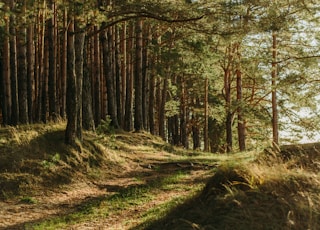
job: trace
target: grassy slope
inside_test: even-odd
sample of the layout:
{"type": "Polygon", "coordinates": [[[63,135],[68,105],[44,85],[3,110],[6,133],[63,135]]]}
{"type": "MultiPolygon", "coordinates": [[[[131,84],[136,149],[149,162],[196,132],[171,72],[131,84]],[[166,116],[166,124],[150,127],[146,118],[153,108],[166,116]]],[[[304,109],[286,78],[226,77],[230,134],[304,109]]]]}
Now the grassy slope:
{"type": "MultiPolygon", "coordinates": [[[[47,229],[67,228],[81,222],[92,224],[94,220],[117,216],[124,212],[129,217],[117,228],[126,229],[284,229],[320,229],[319,217],[320,195],[320,165],[319,146],[286,146],[281,159],[271,152],[258,154],[254,153],[240,153],[227,156],[197,153],[175,149],[156,138],[146,134],[119,133],[107,136],[98,136],[92,133],[86,133],[82,153],[78,153],[63,144],[63,124],[52,124],[0,129],[0,200],[18,200],[33,203],[32,197],[50,190],[59,190],[79,181],[93,181],[99,184],[105,183],[106,178],[117,182],[119,176],[127,172],[135,181],[136,185],[124,187],[116,186],[108,188],[116,191],[114,195],[102,196],[79,205],[69,213],[53,217],[37,225],[31,224],[32,228],[47,229]],[[207,171],[212,177],[204,187],[205,178],[191,175],[198,170],[207,171]],[[153,207],[149,204],[154,200],[153,207]],[[129,221],[135,219],[135,224],[129,221]]],[[[106,226],[110,223],[101,222],[99,226],[106,226]]],[[[81,228],[81,224],[75,227],[81,228]]]]}

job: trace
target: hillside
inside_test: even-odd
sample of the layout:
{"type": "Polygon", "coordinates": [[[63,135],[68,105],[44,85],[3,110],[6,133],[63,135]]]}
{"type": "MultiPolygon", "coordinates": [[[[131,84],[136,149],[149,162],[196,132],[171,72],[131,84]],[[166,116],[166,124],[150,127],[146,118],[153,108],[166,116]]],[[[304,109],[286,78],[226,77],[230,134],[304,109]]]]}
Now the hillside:
{"type": "Polygon", "coordinates": [[[0,229],[236,229],[268,229],[319,229],[320,199],[319,195],[320,181],[319,171],[320,167],[319,145],[285,146],[281,156],[270,151],[258,151],[225,155],[204,153],[174,148],[158,138],[145,133],[133,133],[117,132],[106,135],[99,135],[90,132],[84,133],[84,142],[80,153],[63,144],[65,123],[53,124],[0,128],[0,229]]]}

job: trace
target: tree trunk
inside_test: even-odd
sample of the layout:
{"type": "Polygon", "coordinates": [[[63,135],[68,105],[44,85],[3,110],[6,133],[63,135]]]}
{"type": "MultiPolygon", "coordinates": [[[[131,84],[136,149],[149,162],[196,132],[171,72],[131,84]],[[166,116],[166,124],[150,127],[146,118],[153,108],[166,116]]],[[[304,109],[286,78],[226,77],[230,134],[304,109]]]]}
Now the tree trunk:
{"type": "MultiPolygon", "coordinates": [[[[49,119],[55,121],[58,117],[56,105],[56,94],[57,96],[56,87],[56,75],[57,61],[56,56],[57,58],[57,53],[56,46],[57,48],[56,39],[56,32],[55,34],[56,29],[55,20],[55,16],[54,16],[53,16],[47,21],[47,25],[48,53],[49,66],[48,79],[48,88],[49,110],[49,119]]],[[[51,8],[54,14],[55,15],[55,3],[51,0],[49,2],[49,8],[51,8]]]]}
{"type": "Polygon", "coordinates": [[[125,114],[126,94],[126,90],[127,84],[126,79],[127,71],[126,73],[127,63],[127,45],[126,43],[127,25],[125,21],[122,25],[122,28],[120,38],[120,49],[122,57],[121,60],[121,89],[122,95],[121,102],[122,100],[121,109],[121,113],[122,115],[120,123],[122,128],[125,128],[125,114]]]}
{"type": "Polygon", "coordinates": [[[88,59],[87,54],[88,39],[86,37],[85,41],[84,56],[83,78],[82,107],[82,119],[83,129],[93,131],[95,130],[94,119],[92,107],[92,85],[89,73],[88,65],[87,60],[88,59]]]}
{"type": "Polygon", "coordinates": [[[143,121],[143,125],[146,130],[148,130],[149,122],[148,123],[149,118],[148,113],[148,102],[150,90],[149,87],[148,68],[149,62],[148,45],[150,40],[151,42],[151,36],[150,25],[148,25],[145,30],[146,31],[147,39],[143,39],[143,48],[142,53],[143,51],[142,60],[142,101],[143,121]]]}
{"type": "MultiPolygon", "coordinates": [[[[11,92],[10,71],[10,53],[9,36],[5,36],[4,39],[3,49],[2,58],[2,66],[1,70],[3,70],[3,86],[4,90],[3,91],[4,97],[4,101],[2,113],[3,117],[3,124],[6,125],[11,123],[11,92]]],[[[7,18],[5,20],[5,31],[8,35],[9,33],[9,22],[7,18]]]]}
{"type": "Polygon", "coordinates": [[[142,78],[143,80],[142,71],[142,47],[143,43],[142,30],[143,23],[141,18],[137,19],[136,28],[136,50],[135,81],[135,106],[134,123],[134,127],[136,132],[138,132],[142,130],[144,130],[143,123],[142,99],[142,78]]]}
{"type": "Polygon", "coordinates": [[[76,32],[75,37],[75,44],[74,42],[75,50],[75,63],[76,85],[76,102],[77,109],[76,107],[77,113],[77,122],[76,135],[78,139],[81,143],[83,139],[82,134],[82,97],[83,77],[83,73],[84,69],[83,68],[84,62],[83,58],[84,54],[83,50],[84,50],[85,33],[80,29],[76,22],[75,24],[75,28],[76,32]]]}
{"type": "Polygon", "coordinates": [[[77,120],[77,85],[75,67],[75,43],[74,26],[74,22],[72,18],[69,21],[68,33],[67,64],[67,96],[66,100],[67,124],[65,136],[65,143],[75,147],[76,145],[76,138],[77,132],[76,134],[77,120]]]}
{"type": "Polygon", "coordinates": [[[132,53],[134,49],[133,45],[134,35],[134,26],[131,22],[131,24],[129,24],[129,34],[127,44],[127,63],[126,80],[127,84],[126,91],[126,98],[125,103],[126,101],[125,108],[125,130],[130,132],[133,128],[132,120],[133,106],[133,90],[134,86],[133,67],[133,57],[132,53]]]}
{"type": "Polygon", "coordinates": [[[28,119],[30,123],[33,123],[34,118],[33,114],[33,110],[34,104],[33,106],[34,95],[33,91],[34,83],[34,75],[35,77],[34,70],[35,63],[34,58],[34,40],[33,42],[34,27],[33,22],[32,24],[28,26],[27,33],[27,87],[28,107],[28,119]]]}
{"type": "Polygon", "coordinates": [[[276,149],[280,148],[279,147],[279,130],[278,125],[279,127],[278,118],[277,99],[277,50],[277,36],[276,32],[272,32],[272,43],[273,41],[272,48],[272,81],[271,85],[272,89],[272,120],[273,140],[273,147],[276,149]]]}
{"type": "Polygon", "coordinates": [[[108,115],[110,116],[111,120],[111,124],[115,129],[119,128],[119,125],[116,113],[117,111],[116,107],[115,94],[115,85],[113,73],[112,68],[112,57],[111,50],[113,45],[112,34],[112,29],[108,27],[107,33],[102,33],[101,36],[102,43],[103,49],[103,61],[104,73],[106,82],[108,101],[108,115]]]}
{"type": "Polygon", "coordinates": [[[159,132],[160,138],[161,136],[163,140],[166,140],[165,125],[165,106],[167,98],[168,83],[168,79],[167,75],[166,75],[163,80],[163,86],[161,95],[161,99],[159,113],[159,132]]]}
{"type": "Polygon", "coordinates": [[[116,25],[113,28],[113,44],[114,56],[115,74],[114,74],[116,86],[115,100],[116,104],[116,112],[117,118],[118,128],[122,127],[122,107],[122,89],[121,85],[122,81],[121,75],[121,71],[120,66],[121,68],[120,51],[120,40],[119,29],[116,25]]]}
{"type": "Polygon", "coordinates": [[[180,141],[182,145],[186,148],[188,147],[188,139],[187,126],[187,122],[186,118],[187,114],[187,100],[186,93],[185,80],[183,76],[181,79],[181,94],[180,113],[180,141]]]}
{"type": "MultiPolygon", "coordinates": [[[[11,14],[10,19],[10,26],[9,30],[10,34],[10,69],[11,89],[12,108],[11,115],[11,124],[13,125],[17,125],[19,120],[19,114],[18,93],[18,89],[17,68],[17,47],[16,26],[16,20],[15,15],[11,14]]],[[[11,1],[11,10],[15,11],[14,10],[15,1],[11,1]]]]}
{"type": "Polygon", "coordinates": [[[223,67],[224,73],[224,85],[225,99],[226,119],[225,123],[226,131],[226,150],[228,153],[232,151],[233,145],[232,126],[233,118],[233,114],[231,110],[231,71],[234,53],[233,55],[233,46],[230,44],[226,49],[225,63],[223,67]]]}
{"type": "MultiPolygon", "coordinates": [[[[97,33],[95,36],[94,34],[94,75],[95,79],[94,92],[94,108],[95,122],[95,126],[97,126],[100,124],[101,120],[101,84],[100,77],[101,79],[100,62],[100,56],[99,41],[97,33]]],[[[96,30],[97,30],[96,26],[95,29],[96,30]]]]}
{"type": "Polygon", "coordinates": [[[68,21],[67,16],[67,9],[63,9],[63,26],[64,30],[61,36],[61,59],[60,64],[61,62],[60,71],[61,90],[60,95],[60,116],[65,119],[66,113],[66,95],[67,83],[66,85],[67,79],[67,28],[68,24],[67,26],[68,21]]]}
{"type": "Polygon", "coordinates": [[[150,76],[149,87],[149,109],[148,107],[149,123],[150,133],[153,135],[155,135],[155,129],[154,112],[155,94],[155,76],[153,72],[150,76]]]}
{"type": "Polygon", "coordinates": [[[44,42],[44,46],[43,63],[43,71],[41,75],[41,121],[44,123],[48,122],[47,121],[48,101],[48,80],[49,66],[48,57],[49,59],[48,49],[44,48],[47,47],[48,47],[47,31],[45,31],[44,42]]]}
{"type": "Polygon", "coordinates": [[[27,79],[27,37],[26,20],[24,17],[26,13],[26,2],[24,1],[18,1],[21,5],[20,4],[21,10],[21,14],[19,18],[19,22],[17,37],[17,48],[18,46],[17,59],[18,66],[17,71],[18,81],[19,113],[19,120],[21,124],[27,124],[28,122],[28,102],[27,79]]]}
{"type": "Polygon", "coordinates": [[[237,109],[238,121],[238,127],[237,125],[238,133],[238,138],[239,150],[241,151],[245,151],[246,149],[246,145],[245,130],[246,130],[244,117],[243,116],[243,108],[242,110],[243,104],[242,86],[242,82],[241,61],[241,57],[239,49],[240,49],[240,44],[236,44],[237,54],[237,59],[238,57],[237,64],[236,75],[236,79],[237,85],[236,83],[237,93],[237,99],[238,105],[237,109]]]}
{"type": "Polygon", "coordinates": [[[205,90],[204,107],[204,126],[204,151],[207,152],[209,151],[209,146],[208,129],[208,122],[209,114],[208,109],[209,111],[208,95],[208,91],[209,85],[208,78],[206,78],[205,81],[205,90]]]}
{"type": "Polygon", "coordinates": [[[198,122],[196,117],[194,116],[196,115],[192,115],[192,131],[193,145],[193,149],[196,150],[200,148],[200,131],[198,122]]]}

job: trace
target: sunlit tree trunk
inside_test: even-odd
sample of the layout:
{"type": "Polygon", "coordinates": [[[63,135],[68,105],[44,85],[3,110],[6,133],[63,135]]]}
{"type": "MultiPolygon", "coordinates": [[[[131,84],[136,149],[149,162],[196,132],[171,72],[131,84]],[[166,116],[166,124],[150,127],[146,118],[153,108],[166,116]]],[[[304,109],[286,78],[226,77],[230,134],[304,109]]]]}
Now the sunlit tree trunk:
{"type": "Polygon", "coordinates": [[[276,32],[273,32],[272,35],[272,81],[271,85],[272,89],[272,120],[273,140],[273,145],[277,150],[279,143],[279,133],[278,126],[279,126],[278,122],[278,118],[277,99],[277,66],[278,68],[277,61],[277,36],[276,32]]]}
{"type": "Polygon", "coordinates": [[[225,99],[226,119],[225,123],[226,131],[226,151],[231,153],[233,145],[232,129],[233,115],[231,109],[231,71],[232,73],[231,67],[232,69],[231,64],[233,60],[233,51],[231,43],[226,49],[226,54],[225,59],[223,67],[224,73],[224,95],[225,99]]]}
{"type": "Polygon", "coordinates": [[[209,146],[208,129],[208,125],[209,111],[208,113],[209,107],[208,98],[208,94],[209,82],[207,77],[205,80],[205,90],[204,107],[204,151],[208,152],[209,150],[209,146]]]}
{"type": "Polygon", "coordinates": [[[243,114],[243,104],[242,85],[242,78],[241,61],[240,48],[240,44],[236,44],[237,55],[236,72],[236,79],[237,85],[236,83],[237,93],[237,98],[238,106],[237,110],[238,120],[238,127],[237,125],[238,133],[238,138],[239,150],[241,151],[245,151],[246,149],[246,142],[245,133],[246,129],[245,124],[245,120],[243,114]]]}

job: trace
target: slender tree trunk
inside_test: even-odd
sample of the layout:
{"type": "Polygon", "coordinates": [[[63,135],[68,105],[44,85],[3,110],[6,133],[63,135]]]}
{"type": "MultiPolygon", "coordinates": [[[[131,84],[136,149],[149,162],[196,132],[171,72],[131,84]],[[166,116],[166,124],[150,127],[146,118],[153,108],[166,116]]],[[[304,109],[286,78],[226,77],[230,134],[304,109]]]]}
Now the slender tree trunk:
{"type": "Polygon", "coordinates": [[[114,33],[113,37],[114,37],[113,43],[114,49],[113,47],[114,52],[114,56],[115,74],[114,73],[115,79],[116,91],[115,95],[116,109],[118,128],[122,127],[122,101],[122,89],[121,85],[122,81],[121,74],[121,69],[120,50],[120,41],[119,28],[115,26],[114,25],[113,33],[114,33]]]}
{"type": "Polygon", "coordinates": [[[204,140],[204,151],[208,152],[209,150],[209,146],[208,129],[208,125],[209,111],[208,113],[209,107],[208,98],[208,94],[209,82],[207,77],[205,80],[205,90],[204,107],[204,140]]]}
{"type": "Polygon", "coordinates": [[[273,32],[272,35],[272,81],[271,85],[272,89],[272,120],[273,140],[273,145],[275,149],[278,149],[279,143],[279,126],[278,117],[277,98],[277,77],[278,79],[277,72],[277,36],[276,32],[273,32]]]}
{"type": "Polygon", "coordinates": [[[92,88],[90,76],[88,66],[88,60],[89,58],[87,54],[88,40],[88,38],[85,39],[84,51],[83,68],[83,75],[82,96],[82,123],[83,129],[93,131],[95,130],[94,120],[92,106],[92,88]]]}
{"type": "Polygon", "coordinates": [[[159,113],[159,132],[160,138],[161,136],[163,140],[166,140],[165,125],[165,106],[167,98],[168,83],[168,79],[167,75],[166,75],[163,80],[162,96],[161,99],[159,113]]]}
{"type": "Polygon", "coordinates": [[[68,24],[67,15],[67,11],[66,7],[63,11],[63,32],[61,36],[61,54],[60,79],[61,83],[60,102],[60,116],[63,118],[67,117],[66,116],[66,95],[67,83],[66,85],[67,79],[67,28],[67,22],[68,24]]]}
{"type": "Polygon", "coordinates": [[[68,38],[67,61],[67,96],[66,100],[67,106],[66,105],[67,119],[67,125],[66,129],[65,138],[66,143],[72,146],[76,146],[76,139],[77,115],[78,111],[77,110],[77,85],[75,67],[75,42],[74,27],[74,23],[73,19],[69,20],[68,34],[68,38]]]}
{"type": "Polygon", "coordinates": [[[125,130],[130,132],[133,128],[132,118],[133,110],[133,90],[134,86],[133,67],[133,55],[132,55],[134,48],[133,49],[134,31],[134,26],[131,22],[129,25],[129,34],[127,44],[127,63],[126,80],[127,84],[126,91],[126,98],[125,103],[126,101],[125,110],[125,130]]]}
{"type": "Polygon", "coordinates": [[[143,40],[143,47],[142,54],[143,52],[142,59],[142,101],[143,121],[143,125],[146,130],[148,130],[149,122],[148,123],[149,118],[148,113],[148,102],[150,90],[149,87],[148,69],[149,61],[148,46],[150,39],[151,41],[151,36],[150,25],[147,25],[145,30],[146,36],[148,38],[143,40]]]}
{"type": "Polygon", "coordinates": [[[42,122],[45,123],[47,122],[48,102],[48,83],[49,65],[49,61],[48,63],[49,58],[49,54],[48,49],[45,49],[45,47],[48,47],[47,30],[45,31],[44,44],[43,64],[43,71],[41,75],[41,119],[42,122]]]}
{"type": "Polygon", "coordinates": [[[136,50],[135,81],[135,108],[134,121],[134,125],[135,131],[140,132],[138,131],[144,130],[143,123],[142,99],[142,82],[143,78],[142,73],[142,53],[143,39],[142,34],[143,24],[142,19],[137,19],[136,28],[136,50]]]}
{"type": "Polygon", "coordinates": [[[125,114],[126,94],[126,90],[127,84],[126,79],[127,71],[126,73],[127,63],[127,46],[126,41],[127,29],[127,25],[125,21],[122,25],[122,28],[120,38],[120,46],[122,58],[121,59],[121,89],[122,95],[121,102],[122,100],[121,109],[121,115],[122,113],[121,119],[122,119],[120,123],[122,128],[125,128],[125,114]]]}
{"type": "Polygon", "coordinates": [[[232,44],[230,44],[226,49],[225,63],[223,67],[224,73],[224,85],[225,99],[226,119],[225,123],[226,131],[226,150],[228,153],[232,151],[233,145],[232,126],[233,118],[233,114],[231,110],[231,79],[232,65],[234,53],[232,44]]]}
{"type": "Polygon", "coordinates": [[[153,72],[150,76],[149,87],[150,92],[149,93],[149,109],[148,107],[149,123],[150,133],[153,135],[155,135],[155,129],[154,112],[155,94],[155,76],[153,72]]]}
{"type": "MultiPolygon", "coordinates": [[[[2,64],[3,76],[3,82],[4,92],[3,90],[5,101],[4,100],[3,110],[3,123],[6,125],[11,123],[11,91],[10,70],[10,53],[9,36],[5,36],[4,39],[3,51],[2,56],[3,60],[2,64]]],[[[9,34],[9,21],[6,17],[5,22],[5,30],[6,34],[9,34]]]]}
{"type": "Polygon", "coordinates": [[[75,44],[74,42],[75,50],[75,63],[76,85],[76,94],[77,100],[76,98],[77,122],[76,135],[78,139],[81,143],[83,139],[82,134],[82,97],[83,77],[84,68],[83,70],[84,60],[84,48],[85,34],[77,24],[76,22],[75,24],[75,28],[76,32],[75,37],[75,44]]]}
{"type": "Polygon", "coordinates": [[[34,76],[35,78],[34,69],[35,64],[34,57],[34,43],[33,36],[34,32],[34,27],[33,22],[32,24],[28,26],[27,33],[27,87],[28,107],[28,119],[30,123],[33,123],[34,118],[33,114],[34,108],[33,110],[34,100],[34,95],[33,91],[34,83],[34,76]]]}
{"type": "Polygon", "coordinates": [[[232,150],[233,143],[232,132],[232,120],[231,103],[231,82],[230,69],[226,69],[224,75],[224,81],[226,106],[226,148],[227,152],[231,152],[232,150]]]}
{"type": "MultiPolygon", "coordinates": [[[[95,125],[97,126],[100,124],[101,120],[101,82],[100,77],[101,79],[100,62],[100,56],[99,41],[97,33],[94,37],[94,74],[95,78],[94,93],[94,107],[95,121],[95,125]]],[[[95,30],[99,29],[95,27],[95,30]]]]}
{"type": "Polygon", "coordinates": [[[106,81],[108,100],[108,113],[111,119],[111,125],[117,129],[119,125],[116,113],[117,111],[115,95],[115,85],[113,73],[112,68],[112,56],[111,51],[113,44],[112,33],[112,29],[110,28],[109,27],[107,33],[102,33],[101,36],[102,43],[103,49],[103,59],[104,73],[106,81]]]}
{"type": "MultiPolygon", "coordinates": [[[[56,94],[57,96],[56,87],[56,78],[57,70],[56,72],[57,64],[57,52],[56,48],[57,48],[55,32],[56,28],[55,21],[55,17],[56,16],[52,16],[47,22],[47,26],[48,52],[49,67],[48,78],[48,88],[49,110],[49,119],[52,120],[56,120],[58,116],[57,112],[56,103],[56,94]]],[[[55,15],[55,4],[53,0],[49,0],[49,6],[53,12],[54,15],[55,15]]]]}
{"type": "MultiPolygon", "coordinates": [[[[7,111],[6,107],[5,94],[6,89],[5,88],[5,84],[4,75],[2,69],[3,71],[3,53],[0,47],[0,102],[1,110],[0,108],[1,113],[0,114],[0,118],[2,118],[1,123],[5,125],[6,123],[5,118],[6,120],[6,115],[7,111]]],[[[0,41],[0,45],[1,43],[3,41],[0,41]]]]}
{"type": "Polygon", "coordinates": [[[246,150],[246,146],[245,131],[246,130],[244,117],[243,114],[243,108],[242,110],[243,104],[242,85],[242,79],[241,61],[241,57],[239,49],[240,49],[240,44],[236,44],[237,47],[236,48],[238,53],[237,55],[238,61],[237,59],[236,79],[237,85],[236,83],[237,92],[237,96],[238,106],[237,110],[238,120],[238,127],[237,125],[238,133],[238,139],[239,149],[240,151],[244,151],[246,150]]]}
{"type": "Polygon", "coordinates": [[[186,118],[187,114],[187,102],[185,80],[183,76],[181,79],[181,94],[180,113],[180,141],[182,145],[186,148],[188,147],[188,139],[187,126],[187,122],[186,118]]]}
{"type": "Polygon", "coordinates": [[[192,131],[193,145],[193,149],[196,150],[200,148],[200,132],[199,125],[197,119],[195,115],[192,115],[192,131]]]}
{"type": "Polygon", "coordinates": [[[24,1],[18,1],[21,5],[21,16],[19,19],[20,23],[18,27],[17,40],[17,45],[18,49],[17,56],[18,70],[17,74],[18,78],[18,86],[19,106],[19,120],[21,124],[26,124],[29,122],[28,119],[28,102],[27,79],[27,38],[26,19],[24,18],[26,11],[26,2],[24,1]]]}
{"type": "MultiPolygon", "coordinates": [[[[18,88],[17,67],[17,46],[16,25],[16,20],[15,15],[12,14],[10,17],[10,30],[9,28],[10,36],[10,69],[11,89],[12,106],[11,119],[11,124],[13,125],[17,125],[19,120],[19,113],[18,92],[18,88]]],[[[15,1],[11,1],[11,10],[14,10],[15,1]]]]}

